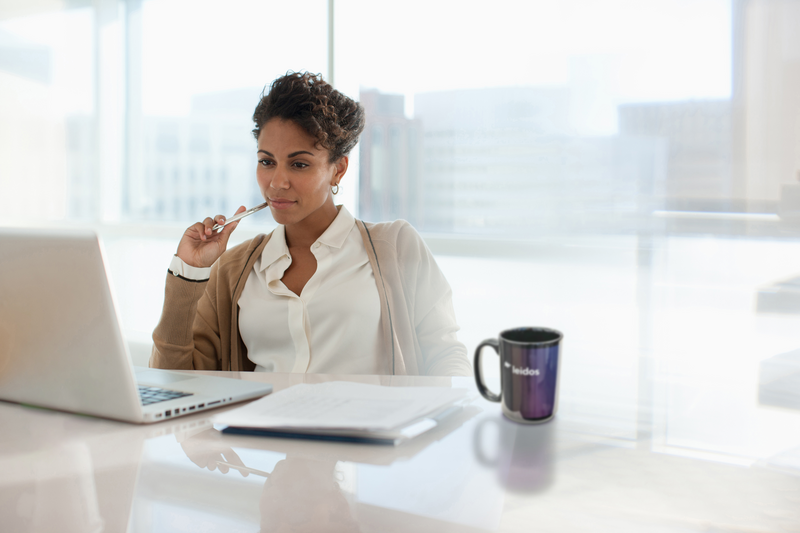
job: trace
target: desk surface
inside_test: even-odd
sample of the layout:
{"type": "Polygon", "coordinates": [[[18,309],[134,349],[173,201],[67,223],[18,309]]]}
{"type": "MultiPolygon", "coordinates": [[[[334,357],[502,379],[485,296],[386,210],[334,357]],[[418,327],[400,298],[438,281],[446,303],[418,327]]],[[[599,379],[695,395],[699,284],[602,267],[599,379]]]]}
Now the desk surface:
{"type": "MultiPolygon", "coordinates": [[[[689,383],[685,378],[650,372],[656,379],[637,377],[640,392],[633,400],[610,391],[603,397],[562,394],[559,414],[550,424],[521,426],[503,419],[498,405],[478,399],[469,410],[428,434],[397,447],[376,446],[220,435],[211,424],[206,412],[146,427],[31,408],[0,402],[0,522],[4,531],[116,532],[199,531],[412,531],[416,532],[519,531],[705,531],[800,531],[800,410],[785,396],[756,395],[748,403],[722,406],[716,418],[696,415],[705,405],[694,392],[706,390],[725,399],[724,385],[689,383]]],[[[223,373],[243,379],[269,381],[279,390],[296,383],[341,379],[395,386],[423,385],[475,387],[471,378],[417,378],[223,373]]]]}

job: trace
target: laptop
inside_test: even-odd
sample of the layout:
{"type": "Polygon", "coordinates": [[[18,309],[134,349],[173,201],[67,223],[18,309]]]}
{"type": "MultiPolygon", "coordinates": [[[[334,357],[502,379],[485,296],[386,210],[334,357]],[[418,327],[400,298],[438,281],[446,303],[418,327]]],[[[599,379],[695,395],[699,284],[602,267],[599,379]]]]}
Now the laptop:
{"type": "Polygon", "coordinates": [[[222,377],[194,375],[164,370],[134,367],[124,341],[107,274],[100,240],[94,232],[86,230],[65,231],[0,228],[0,400],[136,423],[151,423],[263,396],[272,392],[272,385],[222,377]]]}

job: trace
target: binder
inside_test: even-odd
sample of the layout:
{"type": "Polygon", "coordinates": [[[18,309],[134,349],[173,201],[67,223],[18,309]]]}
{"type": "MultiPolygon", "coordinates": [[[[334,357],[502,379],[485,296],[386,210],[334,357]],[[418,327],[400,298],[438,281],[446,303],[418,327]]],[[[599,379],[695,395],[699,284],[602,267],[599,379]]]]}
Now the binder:
{"type": "Polygon", "coordinates": [[[458,412],[476,396],[471,390],[439,387],[390,387],[348,382],[327,382],[318,384],[299,384],[236,409],[219,414],[214,419],[215,424],[224,425],[222,432],[226,434],[308,439],[341,442],[389,445],[397,445],[435,428],[446,418],[458,412]]]}

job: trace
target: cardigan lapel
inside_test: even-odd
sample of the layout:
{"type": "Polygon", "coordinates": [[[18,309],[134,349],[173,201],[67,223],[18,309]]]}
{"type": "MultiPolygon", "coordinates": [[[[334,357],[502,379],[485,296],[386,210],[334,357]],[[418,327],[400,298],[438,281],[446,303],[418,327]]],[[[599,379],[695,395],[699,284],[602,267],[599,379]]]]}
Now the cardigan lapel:
{"type": "Polygon", "coordinates": [[[247,358],[247,351],[240,333],[238,323],[239,308],[238,301],[243,291],[250,273],[272,234],[260,234],[253,239],[253,246],[249,251],[249,255],[236,279],[232,279],[231,290],[230,329],[230,345],[229,370],[234,371],[251,371],[255,369],[255,364],[247,358]]]}
{"type": "Polygon", "coordinates": [[[375,278],[381,305],[381,328],[382,340],[381,345],[390,347],[388,355],[391,359],[388,364],[392,369],[392,375],[404,375],[408,374],[392,316],[392,309],[395,309],[391,286],[384,278],[382,269],[378,259],[376,245],[372,238],[365,222],[358,220],[356,223],[361,233],[365,247],[375,278]]]}

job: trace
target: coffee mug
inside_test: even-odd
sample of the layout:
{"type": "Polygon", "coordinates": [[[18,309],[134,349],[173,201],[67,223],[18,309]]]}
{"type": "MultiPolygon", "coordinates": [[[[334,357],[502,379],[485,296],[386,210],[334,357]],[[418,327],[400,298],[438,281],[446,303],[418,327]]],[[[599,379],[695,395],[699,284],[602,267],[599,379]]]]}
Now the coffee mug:
{"type": "Polygon", "coordinates": [[[480,343],[475,351],[474,362],[474,369],[477,386],[481,395],[489,401],[501,402],[504,415],[511,420],[524,423],[541,423],[552,419],[556,412],[558,399],[560,345],[563,335],[558,331],[549,328],[523,327],[508,330],[501,332],[498,339],[488,339],[480,343]],[[501,394],[495,394],[485,386],[481,371],[481,350],[486,346],[491,346],[500,355],[501,375],[501,394]]]}

